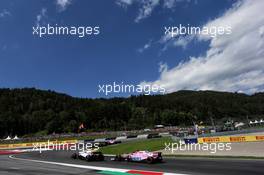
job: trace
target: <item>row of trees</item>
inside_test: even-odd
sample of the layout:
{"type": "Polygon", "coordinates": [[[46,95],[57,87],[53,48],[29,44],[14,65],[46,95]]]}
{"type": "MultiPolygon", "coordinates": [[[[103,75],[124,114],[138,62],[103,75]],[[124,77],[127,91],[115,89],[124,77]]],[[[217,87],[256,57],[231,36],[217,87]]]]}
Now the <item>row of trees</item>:
{"type": "Polygon", "coordinates": [[[244,94],[206,91],[181,91],[174,93],[165,95],[145,96],[133,96],[129,98],[95,99],[87,99],[75,98],[64,94],[60,94],[52,91],[45,91],[33,89],[0,89],[0,137],[10,134],[14,134],[23,135],[41,132],[48,133],[78,132],[78,127],[83,123],[86,129],[98,131],[101,130],[118,130],[141,129],[146,127],[150,127],[156,124],[187,126],[191,126],[193,121],[201,121],[210,123],[210,118],[214,118],[217,122],[221,122],[227,118],[243,120],[248,116],[253,118],[264,114],[264,94],[260,93],[249,96],[244,94]]]}

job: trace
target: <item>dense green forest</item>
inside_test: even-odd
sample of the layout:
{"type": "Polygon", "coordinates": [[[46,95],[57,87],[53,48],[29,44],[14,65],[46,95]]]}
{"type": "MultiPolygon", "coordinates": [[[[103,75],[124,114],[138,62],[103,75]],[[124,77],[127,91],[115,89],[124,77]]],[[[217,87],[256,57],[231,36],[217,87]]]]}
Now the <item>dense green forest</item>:
{"type": "Polygon", "coordinates": [[[229,118],[236,120],[244,121],[248,118],[253,119],[260,117],[264,114],[264,93],[258,93],[253,95],[249,95],[238,93],[233,93],[206,91],[179,91],[171,94],[146,96],[142,95],[125,98],[97,99],[89,99],[77,98],[51,91],[37,90],[33,88],[27,88],[23,89],[0,89],[0,137],[10,134],[17,134],[20,136],[40,132],[47,133],[78,132],[78,127],[83,123],[86,130],[94,131],[111,130],[140,129],[152,126],[158,124],[184,126],[190,126],[193,122],[202,122],[210,124],[210,118],[214,119],[216,123],[220,123],[229,118]]]}

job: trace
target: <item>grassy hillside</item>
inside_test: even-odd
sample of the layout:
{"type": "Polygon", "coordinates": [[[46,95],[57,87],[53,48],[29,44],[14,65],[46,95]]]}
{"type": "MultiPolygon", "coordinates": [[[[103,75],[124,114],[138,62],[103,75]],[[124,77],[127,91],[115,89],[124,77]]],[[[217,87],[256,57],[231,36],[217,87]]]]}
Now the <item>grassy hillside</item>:
{"type": "Polygon", "coordinates": [[[116,130],[143,129],[141,128],[151,127],[156,124],[187,126],[192,125],[192,121],[203,121],[205,124],[210,122],[210,118],[214,118],[216,123],[220,123],[229,118],[236,120],[246,120],[246,118],[253,119],[260,117],[264,114],[264,93],[249,95],[237,93],[233,93],[206,91],[181,91],[165,95],[145,96],[134,96],[127,98],[97,99],[87,99],[75,98],[68,95],[49,91],[38,90],[33,88],[27,88],[23,89],[0,89],[0,136],[13,135],[17,134],[20,136],[27,134],[39,133],[46,134],[53,133],[78,132],[78,127],[83,123],[86,130],[93,131],[116,130]]]}

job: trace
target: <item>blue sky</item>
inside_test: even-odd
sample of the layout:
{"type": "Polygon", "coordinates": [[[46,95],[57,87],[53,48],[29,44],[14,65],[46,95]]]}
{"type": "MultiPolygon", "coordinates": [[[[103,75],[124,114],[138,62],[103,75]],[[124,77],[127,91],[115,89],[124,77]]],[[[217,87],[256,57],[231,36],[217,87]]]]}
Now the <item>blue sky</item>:
{"type": "MultiPolygon", "coordinates": [[[[181,44],[176,46],[171,42],[177,42],[177,40],[164,43],[160,41],[164,35],[164,26],[176,26],[180,24],[196,26],[203,26],[233,15],[244,8],[251,5],[256,8],[263,4],[251,4],[243,1],[239,2],[228,0],[217,1],[213,0],[147,0],[143,1],[133,0],[92,0],[88,1],[66,0],[30,0],[26,1],[16,0],[0,0],[0,87],[16,88],[29,87],[34,87],[42,89],[49,89],[80,97],[106,97],[98,92],[98,85],[116,82],[132,84],[139,84],[143,82],[164,84],[169,93],[182,89],[204,90],[237,91],[252,93],[263,90],[263,78],[255,81],[262,81],[253,87],[241,84],[241,79],[251,79],[248,74],[255,77],[262,75],[263,71],[261,67],[254,67],[238,70],[236,74],[227,70],[223,70],[214,77],[206,79],[219,70],[199,75],[201,69],[197,70],[199,77],[194,77],[195,81],[200,78],[199,83],[192,84],[192,79],[187,82],[181,82],[179,72],[190,67],[192,56],[196,61],[206,60],[205,56],[219,40],[204,40],[192,39],[184,48],[181,44]],[[48,36],[41,38],[32,35],[32,29],[37,23],[42,26],[46,24],[68,26],[100,26],[100,35],[81,38],[74,36],[48,36]],[[166,67],[159,73],[160,66],[166,67]],[[184,63],[183,67],[179,67],[180,63],[184,63]],[[234,83],[231,88],[230,82],[234,83]],[[170,84],[167,82],[175,82],[170,84]]],[[[256,60],[263,61],[262,51],[256,60]]],[[[233,65],[233,58],[228,60],[233,65]]],[[[263,24],[262,20],[257,23],[263,24]]],[[[206,66],[200,64],[196,66],[206,66]]],[[[129,94],[120,94],[125,96],[129,94]]]]}

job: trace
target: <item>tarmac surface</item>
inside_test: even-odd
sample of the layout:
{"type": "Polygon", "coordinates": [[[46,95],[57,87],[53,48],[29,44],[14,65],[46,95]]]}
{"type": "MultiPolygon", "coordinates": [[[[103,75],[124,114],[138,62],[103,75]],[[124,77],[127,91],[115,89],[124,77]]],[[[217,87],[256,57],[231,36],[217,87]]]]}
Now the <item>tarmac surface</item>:
{"type": "Polygon", "coordinates": [[[1,155],[0,158],[0,175],[76,175],[92,175],[97,174],[91,170],[83,169],[54,165],[39,163],[33,163],[28,161],[24,161],[11,159],[6,155],[1,155]]]}
{"type": "MultiPolygon", "coordinates": [[[[187,150],[183,150],[177,149],[179,150],[170,151],[162,150],[163,154],[166,155],[176,155],[174,156],[181,155],[186,155],[205,156],[224,156],[243,157],[241,156],[248,157],[255,157],[264,158],[264,142],[242,142],[240,143],[228,143],[231,149],[229,150],[208,150],[191,150],[185,149],[187,150]]],[[[216,146],[212,147],[215,148],[215,147],[216,146]]]]}
{"type": "Polygon", "coordinates": [[[74,160],[69,157],[73,152],[59,151],[50,151],[42,153],[34,152],[13,155],[13,158],[8,155],[0,155],[0,175],[36,175],[34,174],[43,175],[65,175],[73,175],[77,174],[80,175],[84,175],[97,174],[97,172],[93,170],[82,168],[77,168],[60,165],[47,164],[42,162],[33,162],[29,160],[35,160],[55,162],[79,165],[102,167],[118,168],[123,169],[132,169],[148,171],[152,171],[172,173],[187,174],[201,174],[205,175],[214,174],[218,175],[222,174],[229,175],[238,174],[242,175],[245,174],[252,175],[250,174],[259,175],[264,175],[264,160],[252,159],[216,158],[187,158],[182,157],[174,158],[165,158],[164,163],[158,164],[133,163],[129,162],[112,162],[109,157],[103,162],[88,162],[80,160],[74,160]]]}

